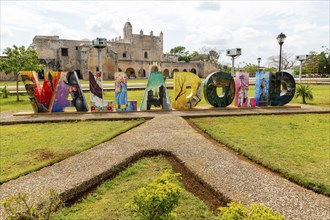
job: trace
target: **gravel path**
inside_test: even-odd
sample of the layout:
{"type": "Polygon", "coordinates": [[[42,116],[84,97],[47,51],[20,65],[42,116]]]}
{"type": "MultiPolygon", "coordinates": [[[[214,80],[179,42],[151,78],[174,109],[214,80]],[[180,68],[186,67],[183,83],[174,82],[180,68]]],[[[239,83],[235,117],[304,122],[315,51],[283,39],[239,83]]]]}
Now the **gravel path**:
{"type": "MultiPolygon", "coordinates": [[[[22,191],[40,197],[39,190],[49,187],[53,188],[62,195],[64,199],[72,199],[78,194],[105,179],[114,175],[126,165],[144,155],[154,152],[170,152],[205,183],[229,199],[246,203],[257,202],[262,203],[278,211],[288,219],[330,219],[330,198],[303,188],[277,175],[246,160],[242,160],[237,156],[220,145],[209,140],[195,130],[181,117],[168,114],[160,114],[153,119],[107,142],[58,163],[17,179],[0,185],[0,202],[7,196],[22,191]]],[[[1,210],[1,219],[5,219],[1,210]]]]}

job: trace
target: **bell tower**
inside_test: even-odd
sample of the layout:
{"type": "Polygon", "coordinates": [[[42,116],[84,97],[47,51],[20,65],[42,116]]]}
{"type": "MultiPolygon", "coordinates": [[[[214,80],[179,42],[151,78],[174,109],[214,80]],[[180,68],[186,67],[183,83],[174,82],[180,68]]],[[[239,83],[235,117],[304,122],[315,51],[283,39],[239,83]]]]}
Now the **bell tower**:
{"type": "Polygon", "coordinates": [[[127,21],[124,26],[123,31],[123,36],[125,40],[128,39],[132,38],[133,34],[132,33],[132,26],[130,22],[128,21],[127,21]]]}

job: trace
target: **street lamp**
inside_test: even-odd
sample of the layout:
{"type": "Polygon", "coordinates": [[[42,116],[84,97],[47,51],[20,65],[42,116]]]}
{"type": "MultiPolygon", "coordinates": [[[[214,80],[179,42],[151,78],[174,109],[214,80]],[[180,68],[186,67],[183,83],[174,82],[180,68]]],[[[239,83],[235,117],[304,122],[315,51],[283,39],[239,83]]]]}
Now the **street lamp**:
{"type": "Polygon", "coordinates": [[[281,32],[277,37],[278,38],[276,38],[280,46],[280,50],[279,63],[279,72],[281,72],[281,61],[282,57],[281,59],[282,53],[282,46],[286,38],[286,35],[281,32]]]}
{"type": "Polygon", "coordinates": [[[106,47],[106,38],[97,38],[92,41],[92,43],[93,47],[98,49],[98,72],[101,72],[102,74],[102,56],[101,49],[106,47]]]}
{"type": "Polygon", "coordinates": [[[227,49],[226,51],[226,55],[231,57],[232,59],[232,74],[233,78],[235,76],[234,65],[234,61],[235,57],[236,57],[240,56],[242,51],[241,52],[241,48],[235,48],[233,49],[227,49]]]}
{"type": "Polygon", "coordinates": [[[257,57],[258,63],[258,72],[260,68],[260,63],[261,59],[260,56],[258,59],[257,57]]]}
{"type": "Polygon", "coordinates": [[[302,70],[302,65],[303,61],[307,60],[309,57],[309,55],[298,55],[297,57],[296,55],[296,60],[300,61],[300,65],[299,78],[299,84],[301,84],[302,70]]]}

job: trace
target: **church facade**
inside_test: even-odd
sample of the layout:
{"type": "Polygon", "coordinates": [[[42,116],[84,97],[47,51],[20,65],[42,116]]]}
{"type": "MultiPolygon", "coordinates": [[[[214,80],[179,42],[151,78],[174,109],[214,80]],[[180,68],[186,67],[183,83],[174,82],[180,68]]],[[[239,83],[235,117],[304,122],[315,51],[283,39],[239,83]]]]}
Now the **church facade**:
{"type": "MultiPolygon", "coordinates": [[[[133,34],[133,28],[130,22],[126,22],[123,29],[123,35],[107,41],[106,47],[102,49],[102,70],[104,79],[114,79],[114,72],[126,72],[129,78],[146,78],[154,71],[161,71],[167,77],[173,77],[173,72],[192,72],[201,77],[205,77],[212,72],[217,70],[213,64],[203,61],[179,62],[177,57],[172,55],[163,53],[163,40],[164,36],[161,31],[158,37],[154,35],[153,31],[146,35],[142,30],[137,34],[133,34]]],[[[60,39],[59,36],[35,36],[32,45],[37,51],[41,63],[45,64],[46,67],[44,71],[76,71],[80,79],[88,80],[88,75],[89,71],[94,72],[98,70],[98,49],[94,48],[91,40],[74,40],[60,39]]]]}

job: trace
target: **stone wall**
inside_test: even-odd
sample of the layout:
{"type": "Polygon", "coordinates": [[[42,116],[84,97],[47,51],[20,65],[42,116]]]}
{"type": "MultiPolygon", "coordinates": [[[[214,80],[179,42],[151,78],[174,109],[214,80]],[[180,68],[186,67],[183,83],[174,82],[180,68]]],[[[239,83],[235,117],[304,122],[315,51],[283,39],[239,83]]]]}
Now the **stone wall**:
{"type": "MultiPolygon", "coordinates": [[[[113,79],[115,72],[121,71],[126,72],[129,77],[144,78],[149,76],[152,71],[162,71],[166,77],[172,77],[174,72],[180,71],[181,72],[187,71],[193,72],[200,77],[205,77],[212,72],[216,71],[216,68],[210,63],[199,61],[193,61],[189,63],[183,62],[178,62],[177,57],[169,54],[163,54],[163,33],[161,32],[158,36],[154,36],[152,30],[149,35],[144,35],[142,29],[139,34],[133,34],[133,29],[131,23],[126,22],[123,31],[123,37],[118,37],[107,42],[106,48],[102,49],[102,67],[104,79],[113,79]]],[[[45,71],[57,70],[60,71],[77,71],[79,77],[88,80],[88,71],[96,72],[98,65],[98,53],[97,49],[93,48],[91,40],[74,40],[60,39],[59,36],[35,36],[32,44],[36,49],[41,63],[46,64],[45,71]]],[[[7,75],[0,73],[0,80],[9,80],[13,79],[12,75],[7,75]]]]}

